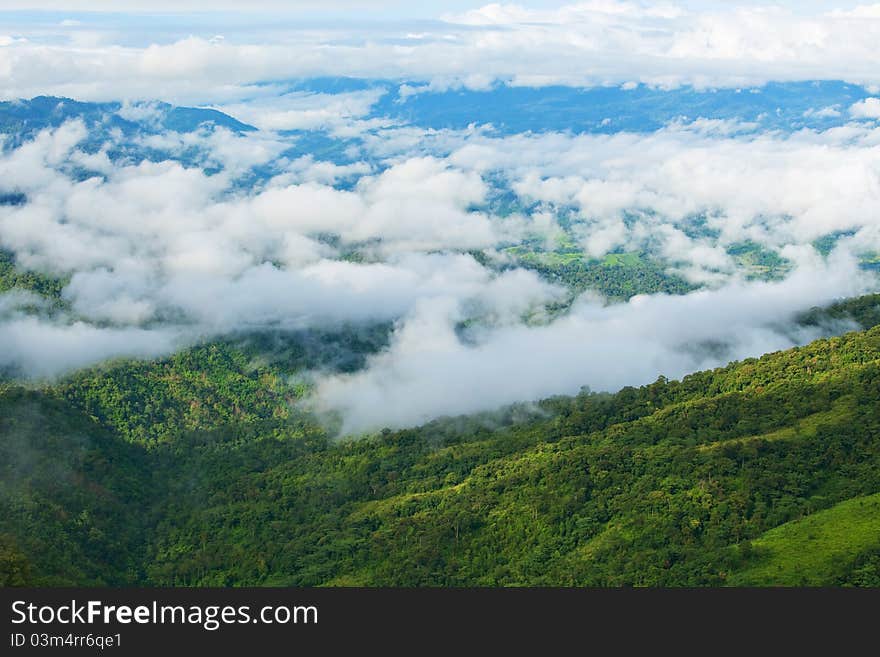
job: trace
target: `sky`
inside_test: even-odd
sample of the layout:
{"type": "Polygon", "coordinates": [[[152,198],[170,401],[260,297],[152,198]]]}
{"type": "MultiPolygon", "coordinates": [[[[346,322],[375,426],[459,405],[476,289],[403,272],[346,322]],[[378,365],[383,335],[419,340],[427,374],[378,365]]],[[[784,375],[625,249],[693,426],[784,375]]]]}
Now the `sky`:
{"type": "Polygon", "coordinates": [[[27,202],[0,204],[0,244],[22,267],[67,278],[61,311],[21,292],[0,293],[0,368],[34,380],[50,380],[112,357],[158,357],[203,340],[240,331],[393,325],[388,345],[354,373],[320,370],[308,373],[314,409],[342,413],[346,433],[417,424],[440,415],[478,411],[581,389],[614,390],[804,343],[820,334],[792,323],[799,311],[878,288],[876,278],[859,263],[880,249],[880,4],[814,3],[641,3],[612,0],[514,5],[378,3],[320,3],[320,8],[271,2],[211,3],[211,8],[248,10],[247,16],[179,14],[205,5],[178,0],[156,16],[163,3],[109,2],[5,2],[0,13],[0,95],[9,113],[39,94],[115,103],[88,121],[76,115],[23,135],[7,135],[0,149],[0,192],[20,194],[27,202]],[[824,117],[828,123],[788,131],[740,117],[712,118],[687,105],[661,127],[643,131],[607,131],[540,130],[515,134],[477,123],[461,128],[421,124],[376,113],[381,101],[405,109],[414,96],[446,103],[464,91],[483,93],[504,85],[541,90],[551,85],[660,90],[669,103],[681,89],[737,89],[760,105],[763,84],[837,79],[858,85],[858,99],[827,104],[819,91],[803,117],[824,117]],[[647,252],[697,289],[682,295],[640,295],[616,304],[589,291],[571,300],[562,285],[514,264],[506,249],[526,241],[551,251],[564,242],[598,260],[613,252],[647,252]],[[216,126],[170,127],[160,102],[217,108],[258,128],[242,133],[216,126]],[[781,281],[750,280],[738,266],[729,249],[740,243],[758,244],[791,265],[781,281]],[[345,76],[386,82],[319,92],[294,82],[317,76],[345,76]],[[498,212],[491,203],[501,191],[518,201],[514,213],[498,212]],[[823,256],[813,242],[830,234],[839,238],[832,253],[823,256]],[[308,153],[306,134],[310,130],[324,150],[308,153]],[[138,125],[130,134],[111,127],[120,119],[138,125]]]}
{"type": "Polygon", "coordinates": [[[590,86],[639,82],[656,86],[750,86],[773,80],[842,79],[864,85],[880,85],[876,45],[880,38],[880,4],[820,3],[683,3],[597,0],[573,4],[430,4],[358,3],[356,8],[322,2],[317,13],[310,5],[270,2],[220,4],[245,13],[178,13],[205,5],[185,1],[168,3],[165,14],[156,14],[163,3],[25,2],[6,0],[2,8],[29,10],[0,12],[0,97],[13,98],[48,93],[92,100],[160,98],[172,102],[201,104],[252,97],[259,82],[326,75],[435,81],[437,85],[486,86],[497,80],[528,86],[559,84],[590,86]],[[123,6],[131,6],[131,13],[118,13],[123,6]]]}
{"type": "MultiPolygon", "coordinates": [[[[324,12],[351,11],[376,14],[394,18],[435,17],[447,12],[479,8],[488,3],[470,0],[451,0],[414,3],[401,0],[326,0],[322,2],[311,0],[211,0],[58,0],[4,0],[1,10],[31,12],[67,12],[148,13],[169,12],[178,13],[226,11],[235,12],[297,13],[320,11],[324,12]]],[[[845,9],[858,6],[859,2],[829,2],[821,0],[777,0],[773,3],[762,0],[741,1],[709,0],[687,0],[667,3],[697,12],[733,6],[750,6],[772,5],[806,13],[830,9],[845,9]]],[[[532,0],[528,2],[511,3],[540,9],[557,8],[571,3],[564,0],[532,0]]]]}

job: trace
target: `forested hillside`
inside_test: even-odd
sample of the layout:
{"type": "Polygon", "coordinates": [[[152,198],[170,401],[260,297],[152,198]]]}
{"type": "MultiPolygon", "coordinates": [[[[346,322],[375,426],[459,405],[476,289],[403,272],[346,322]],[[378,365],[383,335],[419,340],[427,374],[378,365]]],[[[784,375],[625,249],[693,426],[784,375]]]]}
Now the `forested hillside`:
{"type": "Polygon", "coordinates": [[[866,329],[685,377],[609,394],[589,393],[504,408],[494,413],[438,420],[417,428],[340,441],[297,404],[300,391],[272,359],[256,364],[246,343],[230,341],[204,345],[162,361],[112,363],[33,390],[0,383],[0,580],[3,584],[344,585],[877,585],[880,580],[880,331],[880,297],[874,295],[810,313],[801,320],[809,324],[843,320],[859,323],[866,329]]]}

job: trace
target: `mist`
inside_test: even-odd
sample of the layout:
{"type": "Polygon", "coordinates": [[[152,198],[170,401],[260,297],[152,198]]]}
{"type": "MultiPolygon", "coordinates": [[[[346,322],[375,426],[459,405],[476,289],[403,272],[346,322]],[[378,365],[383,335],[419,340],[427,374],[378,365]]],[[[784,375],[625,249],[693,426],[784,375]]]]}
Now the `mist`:
{"type": "MultiPolygon", "coordinates": [[[[35,272],[59,283],[57,299],[0,291],[0,370],[18,379],[44,382],[114,358],[159,358],[198,342],[246,332],[339,331],[346,327],[394,326],[386,346],[358,361],[363,369],[342,373],[329,367],[299,374],[315,383],[308,407],[341,415],[346,434],[413,425],[439,416],[467,413],[589,388],[612,391],[802,344],[821,335],[818,329],[797,326],[795,316],[814,306],[877,289],[877,278],[864,265],[880,251],[880,113],[871,74],[856,75],[866,86],[857,101],[807,110],[835,120],[827,129],[770,130],[757,121],[683,115],[650,132],[609,130],[508,134],[490,125],[427,128],[371,113],[394,85],[336,92],[292,90],[272,77],[297,72],[294,45],[273,43],[242,53],[242,43],[187,41],[118,48],[99,43],[53,68],[73,47],[62,37],[50,48],[13,40],[0,45],[0,75],[7,95],[68,92],[99,99],[136,68],[139,82],[114,93],[121,104],[89,119],[78,117],[4,141],[0,153],[0,194],[15,200],[0,204],[0,246],[19,271],[35,272]],[[692,291],[610,299],[549,274],[516,255],[524,243],[539,253],[596,265],[610,255],[634,254],[692,291]],[[182,75],[191,75],[198,103],[218,107],[255,127],[239,130],[207,121],[192,129],[165,127],[158,99],[175,97],[182,75]],[[735,256],[744,245],[772,256],[778,269],[760,272],[735,256]],[[82,71],[98,61],[109,64],[91,84],[82,71]],[[147,102],[138,102],[150,80],[162,82],[147,102]],[[107,128],[124,119],[129,130],[107,128]]],[[[498,83],[540,86],[568,80],[570,70],[547,74],[552,62],[566,61],[551,41],[573,25],[588,35],[596,18],[604,39],[615,26],[629,45],[651,41],[650,51],[602,74],[602,84],[698,84],[708,59],[720,61],[711,78],[720,84],[759,81],[749,49],[718,52],[721,28],[741,37],[744,24],[756,24],[755,45],[768,47],[768,27],[787,22],[790,53],[803,53],[806,28],[821,26],[833,58],[824,64],[810,55],[802,70],[786,54],[772,79],[800,79],[805,74],[832,75],[862,52],[876,25],[861,26],[849,51],[828,43],[854,16],[735,12],[731,25],[625,2],[541,12],[494,6],[444,19],[467,53],[480,34],[489,41],[486,67],[461,80],[418,44],[400,66],[415,77],[397,87],[397,105],[414,96],[491,88],[498,83]],[[533,62],[520,55],[498,69],[507,50],[490,37],[502,33],[541,52],[533,62]],[[657,62],[672,54],[682,62],[677,75],[668,78],[657,62]],[[662,29],[655,41],[643,31],[662,29]]],[[[363,75],[390,65],[382,44],[345,50],[343,61],[364,56],[363,75]]],[[[312,65],[329,75],[336,65],[320,60],[312,65]]]]}
{"type": "Polygon", "coordinates": [[[461,316],[460,309],[451,301],[425,302],[400,323],[388,350],[370,358],[363,372],[326,377],[318,384],[315,402],[319,409],[340,411],[345,419],[344,432],[357,433],[381,428],[416,425],[436,417],[488,410],[514,402],[536,400],[558,394],[575,394],[584,385],[595,391],[615,391],[624,386],[648,384],[661,375],[676,379],[690,372],[721,366],[735,360],[801,345],[820,336],[820,330],[795,326],[794,317],[804,309],[865,292],[872,283],[851,258],[839,257],[828,263],[805,265],[781,283],[733,281],[722,287],[679,296],[638,296],[623,304],[605,305],[590,296],[581,297],[567,315],[543,327],[512,326],[482,332],[473,344],[462,343],[455,334],[455,323],[461,316]]]}

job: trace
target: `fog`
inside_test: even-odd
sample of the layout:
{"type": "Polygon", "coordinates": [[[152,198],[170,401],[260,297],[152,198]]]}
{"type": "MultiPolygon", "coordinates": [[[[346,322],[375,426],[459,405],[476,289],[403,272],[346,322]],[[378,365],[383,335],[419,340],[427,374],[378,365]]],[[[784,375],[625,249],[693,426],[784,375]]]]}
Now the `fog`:
{"type": "Polygon", "coordinates": [[[779,284],[732,282],[722,287],[681,296],[636,296],[627,303],[607,307],[586,296],[578,302],[569,314],[543,327],[508,326],[482,332],[475,345],[462,343],[455,334],[455,322],[462,317],[459,306],[447,299],[422,303],[400,323],[389,350],[371,358],[363,372],[324,378],[317,389],[317,405],[320,409],[342,411],[346,432],[414,425],[436,417],[487,410],[518,401],[536,400],[557,394],[575,394],[584,385],[596,391],[615,391],[624,386],[650,383],[661,374],[676,379],[689,372],[721,366],[733,360],[784,349],[819,337],[818,329],[796,328],[792,321],[796,313],[809,306],[864,292],[871,283],[860,275],[852,259],[840,258],[814,268],[804,267],[779,284]]]}
{"type": "MultiPolygon", "coordinates": [[[[342,413],[346,433],[409,425],[442,415],[464,413],[589,388],[602,391],[652,381],[807,342],[819,334],[793,324],[799,311],[877,288],[876,278],[858,266],[859,258],[880,251],[880,135],[870,101],[847,108],[852,120],[829,130],[776,134],[732,121],[680,119],[651,134],[578,135],[555,133],[501,136],[482,126],[458,131],[358,124],[359,98],[326,99],[284,111],[314,113],[271,115],[256,133],[238,134],[219,128],[134,138],[165,155],[157,161],[109,157],[121,136],[111,134],[100,148],[86,147],[89,129],[75,119],[0,153],[0,191],[24,194],[25,204],[0,205],[0,244],[20,266],[66,281],[56,304],[17,292],[0,293],[0,369],[24,379],[46,380],[116,357],[156,358],[202,340],[247,330],[314,329],[393,322],[390,345],[356,373],[310,372],[316,390],[309,407],[342,413]],[[627,250],[648,253],[667,269],[702,287],[684,296],[639,296],[614,304],[590,292],[575,298],[562,284],[518,267],[505,248],[530,240],[551,247],[566,236],[589,258],[627,250]],[[345,165],[285,154],[292,140],[274,129],[293,121],[361,135],[345,165]],[[784,280],[752,281],[729,248],[749,241],[786,259],[784,280]],[[497,213],[492,203],[500,185],[517,200],[513,212],[497,213]],[[838,238],[831,255],[822,256],[812,242],[832,234],[838,238]],[[273,174],[242,186],[254,168],[271,163],[273,174]]],[[[128,104],[119,111],[133,120],[151,122],[151,108],[128,104]]]]}

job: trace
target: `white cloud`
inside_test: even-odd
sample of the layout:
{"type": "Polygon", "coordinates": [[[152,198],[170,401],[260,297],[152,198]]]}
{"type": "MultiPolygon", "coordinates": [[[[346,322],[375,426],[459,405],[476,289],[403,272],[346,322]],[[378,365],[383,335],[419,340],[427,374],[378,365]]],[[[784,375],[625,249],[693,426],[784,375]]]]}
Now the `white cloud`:
{"type": "Polygon", "coordinates": [[[866,288],[851,255],[880,246],[880,127],[858,122],[823,132],[755,134],[737,124],[699,121],[675,123],[653,134],[493,136],[486,130],[428,131],[399,126],[376,131],[361,146],[372,161],[332,166],[306,157],[287,163],[282,174],[251,190],[236,189],[235,179],[243,166],[275,161],[286,142],[264,131],[241,136],[222,130],[160,134],[152,144],[175,151],[196,144],[232,168],[214,175],[173,162],[112,163],[103,151],[86,155],[79,145],[88,134],[82,122],[70,122],[0,155],[0,181],[28,195],[25,206],[0,206],[0,246],[13,251],[23,266],[72,276],[63,294],[71,312],[26,317],[21,300],[0,302],[0,364],[44,377],[116,355],[144,356],[164,353],[199,337],[250,327],[324,327],[351,322],[397,321],[393,345],[356,376],[322,378],[318,400],[323,407],[344,411],[350,429],[415,422],[440,413],[459,413],[576,389],[585,384],[604,389],[671,375],[790,345],[813,336],[780,329],[795,311],[866,288]],[[550,244],[564,237],[559,219],[565,212],[575,226],[570,232],[586,253],[599,257],[613,248],[652,249],[692,280],[709,283],[710,289],[683,298],[642,298],[610,308],[584,297],[570,312],[547,324],[542,307],[561,298],[562,291],[524,270],[492,271],[461,251],[484,248],[490,255],[529,235],[550,244]],[[750,238],[790,260],[797,271],[782,283],[742,283],[725,247],[750,238]],[[539,203],[536,213],[497,217],[484,210],[491,193],[488,174],[502,172],[522,201],[539,203]],[[809,244],[817,236],[851,229],[826,264],[809,244]],[[104,174],[83,181],[70,173],[71,163],[90,162],[104,174]],[[710,356],[696,347],[714,336],[729,345],[726,352],[710,356]],[[688,221],[703,214],[707,234],[690,234],[688,221]],[[357,248],[363,263],[339,260],[351,248],[357,248]],[[352,176],[352,184],[336,189],[336,179],[352,176]]]}
{"type": "Polygon", "coordinates": [[[850,10],[840,9],[831,10],[828,15],[839,18],[864,19],[880,19],[880,4],[872,4],[870,5],[860,5],[850,10]]]}
{"type": "MultiPolygon", "coordinates": [[[[874,54],[880,35],[880,21],[872,19],[875,6],[848,12],[791,11],[774,5],[684,10],[670,4],[607,1],[579,3],[554,9],[534,9],[495,4],[426,24],[418,39],[407,38],[411,26],[377,22],[361,29],[337,22],[304,26],[281,15],[268,27],[228,25],[222,40],[209,33],[183,37],[159,23],[141,20],[138,29],[148,37],[123,41],[111,30],[99,35],[94,26],[58,28],[57,35],[23,24],[15,37],[0,37],[0,97],[28,97],[49,93],[85,99],[162,99],[176,102],[234,104],[265,93],[258,82],[298,77],[338,75],[423,81],[404,88],[400,98],[415,92],[457,88],[487,88],[499,79],[530,85],[565,84],[588,85],[645,83],[663,87],[690,84],[701,86],[749,86],[772,80],[841,79],[863,84],[880,84],[874,54]]],[[[258,119],[266,125],[318,126],[334,118],[293,98],[290,107],[263,108],[258,119]]],[[[342,111],[357,113],[360,101],[349,100],[355,105],[342,111]]]]}
{"type": "Polygon", "coordinates": [[[316,183],[327,186],[335,186],[340,180],[356,178],[372,173],[375,169],[369,164],[363,161],[340,165],[324,160],[317,160],[311,155],[305,155],[289,163],[285,173],[274,178],[271,182],[272,187],[282,187],[297,183],[316,183]]]}
{"type": "MultiPolygon", "coordinates": [[[[13,251],[22,266],[72,276],[63,293],[77,321],[56,320],[33,336],[34,346],[20,362],[42,376],[50,372],[56,349],[45,349],[45,362],[38,360],[37,338],[108,341],[108,350],[83,348],[78,364],[116,352],[117,333],[88,329],[84,322],[111,323],[120,336],[133,335],[131,354],[147,355],[148,335],[157,324],[175,326],[180,339],[252,326],[319,327],[346,322],[385,321],[405,315],[419,300],[442,296],[484,306],[487,290],[497,290],[502,300],[492,306],[492,314],[504,318],[556,293],[532,274],[504,275],[493,283],[494,275],[469,256],[447,253],[451,249],[492,247],[497,239],[489,218],[469,207],[484,200],[486,185],[477,173],[457,170],[437,158],[407,158],[377,174],[363,176],[353,191],[344,191],[316,182],[286,184],[280,176],[263,191],[230,195],[232,177],[226,173],[210,174],[169,161],[110,165],[104,176],[79,181],[67,176],[67,163],[85,156],[76,146],[86,135],[80,121],[37,134],[33,140],[0,157],[0,174],[7,185],[28,194],[25,206],[0,206],[0,246],[13,251]],[[374,241],[384,261],[359,264],[335,260],[340,251],[314,238],[315,233],[338,233],[344,244],[374,241]]],[[[201,143],[221,159],[230,134],[220,130],[221,139],[205,138],[201,143]]],[[[18,341],[34,318],[7,320],[9,335],[18,341]]],[[[265,139],[259,134],[242,139],[241,152],[265,139]]],[[[187,136],[171,133],[160,136],[167,148],[187,136]]],[[[57,372],[67,370],[73,361],[60,358],[57,372]]],[[[349,169],[370,174],[370,167],[349,169]]]]}
{"type": "Polygon", "coordinates": [[[609,20],[624,18],[654,18],[671,19],[683,17],[685,12],[671,4],[660,4],[648,5],[616,0],[590,0],[553,9],[531,9],[519,5],[492,3],[460,15],[447,14],[443,17],[450,22],[476,26],[491,25],[548,24],[564,25],[594,21],[598,18],[609,20]]]}
{"type": "Polygon", "coordinates": [[[676,124],[650,135],[520,135],[503,138],[476,135],[450,153],[449,162],[465,170],[487,171],[504,170],[513,181],[513,189],[525,199],[576,209],[583,225],[580,231],[584,248],[593,255],[601,255],[617,245],[634,251],[652,245],[702,268],[724,267],[723,259],[715,248],[751,239],[774,248],[789,244],[805,244],[834,231],[860,230],[863,249],[880,247],[873,234],[879,225],[877,209],[880,204],[880,131],[871,125],[853,125],[821,132],[804,131],[788,136],[776,134],[714,134],[688,125],[676,124]],[[689,240],[673,247],[676,232],[663,227],[682,226],[700,214],[705,217],[706,229],[719,232],[718,240],[689,240]],[[624,220],[626,213],[637,213],[641,220],[628,227],[624,220]]]}
{"type": "Polygon", "coordinates": [[[265,130],[298,130],[331,129],[349,125],[352,120],[366,116],[378,99],[385,93],[384,89],[378,88],[369,90],[345,93],[331,94],[304,92],[292,92],[277,97],[249,100],[245,102],[218,106],[217,109],[234,116],[240,120],[265,130]]]}
{"type": "Polygon", "coordinates": [[[455,323],[463,316],[455,301],[440,299],[420,303],[400,325],[389,350],[371,358],[365,370],[353,374],[328,376],[319,381],[315,403],[318,409],[342,411],[348,433],[412,425],[440,416],[488,410],[515,401],[529,401],[557,394],[575,394],[585,384],[596,390],[616,390],[623,386],[649,383],[661,373],[676,378],[690,371],[722,365],[729,360],[786,348],[816,336],[808,331],[783,332],[773,325],[790,318],[798,311],[865,290],[865,281],[858,275],[853,262],[844,259],[827,266],[814,263],[780,283],[733,283],[718,290],[697,292],[684,296],[634,297],[629,303],[604,307],[586,298],[564,317],[542,327],[513,326],[487,331],[476,345],[463,344],[455,335],[455,323]],[[714,349],[699,348],[702,343],[713,343],[714,349]]]}
{"type": "Polygon", "coordinates": [[[59,323],[42,320],[32,316],[5,317],[0,324],[0,367],[38,379],[49,378],[100,362],[109,358],[126,357],[147,357],[170,353],[183,344],[174,329],[156,329],[148,330],[129,327],[101,328],[85,322],[59,323]]]}
{"type": "Polygon", "coordinates": [[[804,118],[836,118],[841,116],[841,112],[838,106],[829,106],[819,109],[812,108],[804,112],[804,118]]]}
{"type": "Polygon", "coordinates": [[[873,97],[865,99],[854,104],[850,108],[850,115],[856,118],[880,119],[880,98],[873,97]]]}
{"type": "Polygon", "coordinates": [[[157,102],[133,102],[125,101],[117,113],[122,118],[130,121],[156,125],[164,117],[164,113],[157,102]]]}

